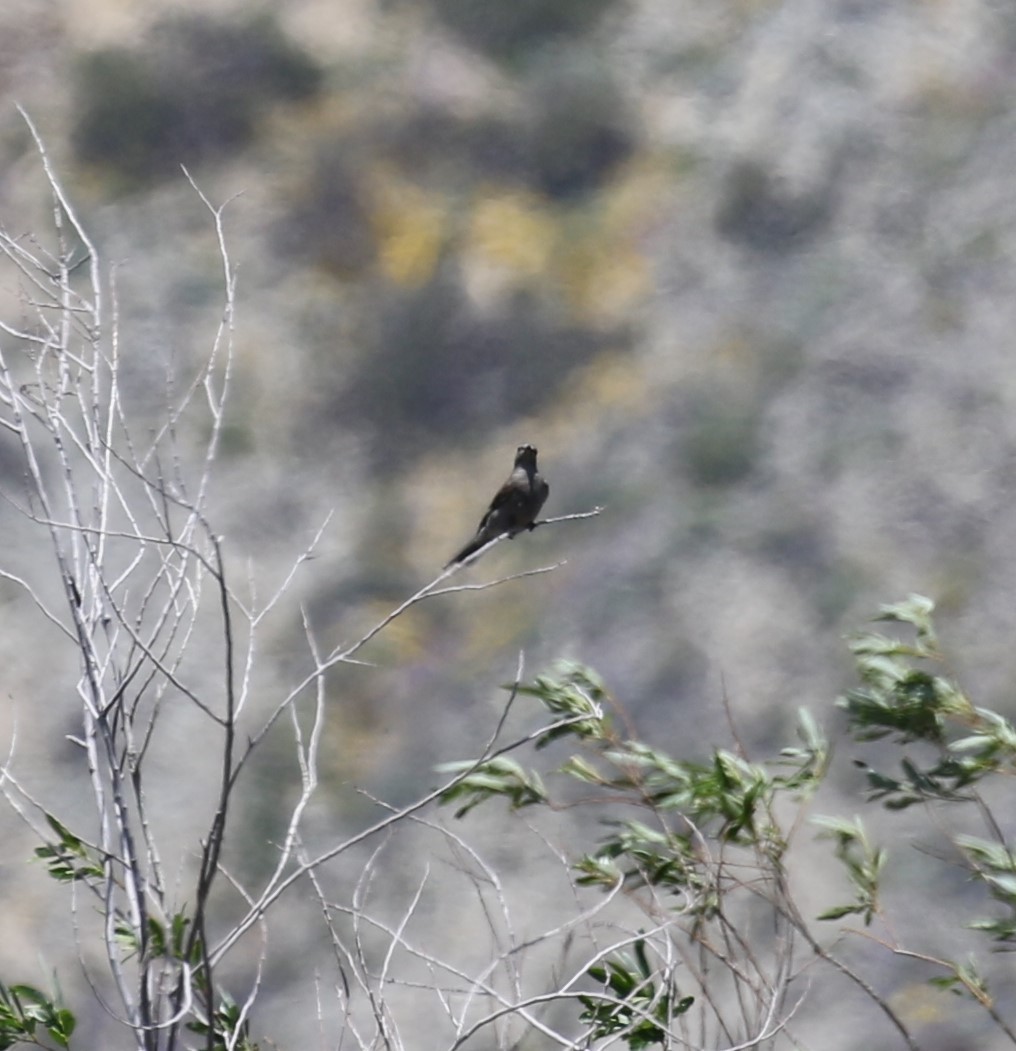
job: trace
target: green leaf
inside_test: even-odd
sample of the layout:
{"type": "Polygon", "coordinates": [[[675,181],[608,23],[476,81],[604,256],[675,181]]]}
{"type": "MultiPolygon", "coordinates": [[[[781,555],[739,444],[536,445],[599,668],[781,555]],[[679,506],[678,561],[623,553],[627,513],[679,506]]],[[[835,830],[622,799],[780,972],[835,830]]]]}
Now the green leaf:
{"type": "Polygon", "coordinates": [[[0,983],[0,1048],[8,1048],[20,1043],[40,1043],[35,1033],[40,1026],[44,1027],[51,1038],[59,1047],[69,1047],[69,1039],[75,1028],[76,1020],[71,1012],[61,1007],[56,999],[48,996],[36,987],[26,984],[18,984],[7,987],[0,983]]]}
{"type": "Polygon", "coordinates": [[[849,915],[856,915],[865,911],[862,906],[854,904],[855,905],[843,905],[830,908],[818,914],[817,919],[825,921],[837,920],[849,915]]]}
{"type": "Polygon", "coordinates": [[[603,777],[593,766],[580,756],[572,756],[561,766],[561,772],[569,775],[581,781],[592,784],[602,784],[606,783],[603,777]]]}
{"type": "Polygon", "coordinates": [[[904,602],[881,606],[876,621],[905,623],[914,627],[921,644],[933,651],[937,644],[932,619],[935,604],[930,598],[917,594],[911,594],[904,602]]]}
{"type": "Polygon", "coordinates": [[[534,772],[527,773],[519,764],[503,755],[476,766],[473,761],[458,761],[441,764],[437,769],[441,772],[459,773],[463,771],[472,771],[441,794],[438,802],[443,805],[458,801],[465,801],[455,813],[456,818],[460,818],[477,806],[493,797],[502,797],[508,800],[513,810],[547,801],[547,793],[539,776],[534,772]]]}
{"type": "Polygon", "coordinates": [[[606,740],[609,735],[609,720],[604,711],[609,699],[601,679],[592,670],[581,664],[569,661],[559,661],[554,665],[550,674],[538,676],[532,685],[508,684],[503,688],[538,698],[552,715],[559,719],[575,720],[566,726],[559,726],[548,730],[538,738],[536,748],[542,748],[563,736],[573,736],[592,741],[606,740]]]}

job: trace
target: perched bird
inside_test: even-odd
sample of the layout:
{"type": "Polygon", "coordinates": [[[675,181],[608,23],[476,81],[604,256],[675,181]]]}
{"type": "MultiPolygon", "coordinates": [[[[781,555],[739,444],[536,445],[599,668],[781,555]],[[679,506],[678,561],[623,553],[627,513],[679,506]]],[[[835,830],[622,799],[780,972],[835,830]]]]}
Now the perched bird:
{"type": "Polygon", "coordinates": [[[447,564],[445,568],[464,560],[495,538],[506,534],[512,536],[526,529],[533,530],[535,520],[549,493],[549,486],[537,471],[537,448],[527,444],[518,447],[512,472],[496,494],[481,521],[474,537],[447,564]]]}

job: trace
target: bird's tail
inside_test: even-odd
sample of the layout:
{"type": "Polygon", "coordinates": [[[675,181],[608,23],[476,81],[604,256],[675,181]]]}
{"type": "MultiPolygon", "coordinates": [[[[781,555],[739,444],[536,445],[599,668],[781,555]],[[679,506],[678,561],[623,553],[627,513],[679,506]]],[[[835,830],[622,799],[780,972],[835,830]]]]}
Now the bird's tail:
{"type": "Polygon", "coordinates": [[[444,568],[446,569],[453,565],[464,561],[477,551],[488,543],[491,538],[480,534],[468,543],[451,559],[446,564],[444,568]]]}

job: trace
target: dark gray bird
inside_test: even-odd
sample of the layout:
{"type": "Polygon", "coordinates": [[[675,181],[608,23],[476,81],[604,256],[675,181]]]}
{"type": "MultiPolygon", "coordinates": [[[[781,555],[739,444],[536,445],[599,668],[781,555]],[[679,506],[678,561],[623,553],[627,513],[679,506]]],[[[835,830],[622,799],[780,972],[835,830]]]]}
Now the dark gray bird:
{"type": "Polygon", "coordinates": [[[512,536],[526,529],[533,530],[535,520],[549,493],[549,486],[537,471],[537,448],[527,444],[518,447],[512,472],[496,494],[481,521],[474,537],[447,564],[445,568],[464,560],[495,538],[506,534],[512,536]]]}

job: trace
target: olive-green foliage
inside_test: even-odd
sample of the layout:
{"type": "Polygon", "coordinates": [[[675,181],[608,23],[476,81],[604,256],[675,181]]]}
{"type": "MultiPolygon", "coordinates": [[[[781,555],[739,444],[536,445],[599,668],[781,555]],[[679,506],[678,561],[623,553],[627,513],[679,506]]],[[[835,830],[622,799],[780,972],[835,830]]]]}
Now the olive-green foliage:
{"type": "Polygon", "coordinates": [[[604,347],[607,335],[559,320],[533,296],[519,293],[499,315],[477,315],[455,278],[446,268],[435,281],[420,289],[402,292],[386,289],[388,299],[372,352],[362,357],[348,390],[335,397],[325,411],[360,418],[366,427],[381,419],[385,427],[374,430],[374,444],[386,465],[395,466],[414,451],[421,439],[461,438],[465,432],[487,433],[492,419],[503,427],[517,417],[534,414],[554,396],[570,370],[604,347]]]}
{"type": "Polygon", "coordinates": [[[729,240],[756,250],[778,254],[785,253],[808,244],[822,229],[831,216],[834,205],[834,184],[832,179],[807,192],[794,192],[781,185],[776,175],[754,161],[746,161],[735,166],[727,176],[716,218],[716,227],[719,234],[729,240]]]}
{"type": "Polygon", "coordinates": [[[578,198],[599,188],[632,153],[637,141],[635,118],[605,63],[586,51],[574,49],[541,56],[532,67],[529,90],[533,120],[526,132],[527,153],[529,160],[529,180],[533,188],[552,198],[566,200],[578,198]]]}
{"type": "MultiPolygon", "coordinates": [[[[633,1048],[668,1044],[674,1019],[693,1005],[686,986],[679,991],[667,966],[667,927],[706,947],[733,915],[736,899],[750,886],[753,902],[769,901],[779,940],[789,931],[862,989],[912,1049],[918,1046],[886,995],[844,963],[839,954],[840,929],[829,946],[822,945],[821,929],[786,896],[796,861],[790,847],[800,820],[794,815],[825,779],[831,752],[820,728],[805,710],[799,714],[798,743],[767,763],[752,763],[738,750],[713,749],[709,759],[683,759],[616,731],[610,716],[611,698],[593,671],[565,662],[530,686],[510,690],[539,699],[552,721],[529,738],[538,746],[570,739],[574,752],[555,772],[583,785],[581,805],[599,807],[604,834],[596,848],[574,860],[576,882],[604,890],[652,891],[657,937],[630,943],[637,953],[597,961],[585,973],[601,985],[602,994],[581,999],[588,1039],[613,1036],[633,1048]],[[673,902],[670,924],[661,923],[663,903],[673,902]]],[[[898,749],[899,774],[857,762],[867,775],[869,810],[895,824],[900,812],[919,802],[932,830],[947,837],[949,849],[942,865],[961,865],[984,892],[966,926],[987,935],[998,948],[1016,944],[1016,848],[1006,815],[993,815],[986,790],[1016,772],[1016,729],[1006,717],[974,704],[954,682],[928,667],[942,661],[929,599],[916,595],[881,610],[879,619],[912,630],[914,639],[865,630],[850,641],[861,682],[837,703],[847,712],[849,732],[859,744],[879,739],[898,749]],[[947,827],[933,812],[948,807],[952,818],[947,827]]],[[[814,919],[840,922],[856,916],[865,927],[878,923],[891,932],[883,946],[900,957],[900,970],[921,959],[920,981],[969,998],[1015,1044],[1012,1011],[997,997],[985,972],[992,954],[932,955],[924,948],[925,930],[900,931],[882,900],[882,877],[891,867],[891,852],[871,838],[861,817],[816,817],[815,821],[847,878],[852,896],[833,902],[814,919]]],[[[470,774],[446,792],[443,802],[455,804],[460,815],[498,795],[515,808],[554,807],[560,795],[547,775],[498,756],[490,763],[458,764],[470,774]]],[[[740,983],[761,948],[753,941],[750,957],[735,961],[740,983]]],[[[908,893],[919,896],[925,888],[915,884],[908,893]]],[[[951,919],[957,908],[942,911],[951,919]]]]}
{"type": "Polygon", "coordinates": [[[575,46],[535,57],[526,67],[522,97],[525,105],[507,113],[457,114],[428,103],[400,113],[376,115],[340,140],[323,147],[313,179],[305,194],[310,200],[328,193],[327,173],[334,168],[342,187],[365,157],[392,163],[417,184],[425,184],[449,192],[480,183],[523,186],[551,199],[567,202],[579,200],[605,185],[638,144],[640,125],[604,59],[586,49],[575,46]]]}
{"type": "Polygon", "coordinates": [[[244,147],[254,135],[258,115],[266,105],[281,100],[300,100],[317,92],[321,74],[309,57],[283,37],[274,20],[264,15],[244,21],[219,22],[202,15],[186,15],[156,23],[139,49],[112,47],[92,52],[81,59],[76,73],[78,108],[71,138],[79,160],[104,169],[127,186],[176,175],[180,164],[194,164],[244,147]]]}
{"type": "Polygon", "coordinates": [[[40,1038],[40,1030],[44,1030],[50,1039],[57,1047],[68,1048],[77,1022],[74,1014],[62,1006],[59,995],[49,996],[35,987],[23,984],[8,986],[0,983],[0,1047],[2,1051],[18,1045],[35,1044],[46,1047],[40,1038]]]}
{"type": "Polygon", "coordinates": [[[702,387],[690,404],[688,412],[688,427],[683,449],[686,465],[692,480],[701,485],[714,486],[732,485],[749,475],[754,468],[759,455],[759,435],[762,405],[744,396],[734,396],[721,390],[702,387]]]}
{"type": "Polygon", "coordinates": [[[470,45],[497,59],[510,61],[516,59],[534,47],[560,37],[572,36],[593,30],[603,14],[615,4],[616,0],[522,0],[514,0],[510,3],[491,3],[487,0],[429,0],[443,22],[470,45]]]}
{"type": "Polygon", "coordinates": [[[530,181],[532,167],[529,155],[529,147],[518,113],[502,113],[460,114],[433,104],[422,104],[377,129],[377,145],[382,156],[419,181],[454,188],[474,180],[498,183],[516,184],[530,181]]]}
{"type": "Polygon", "coordinates": [[[288,255],[311,264],[341,279],[356,279],[374,261],[376,254],[375,234],[371,223],[370,203],[365,170],[351,159],[357,153],[347,142],[333,142],[320,147],[297,201],[276,228],[274,240],[277,246],[288,255]]]}

